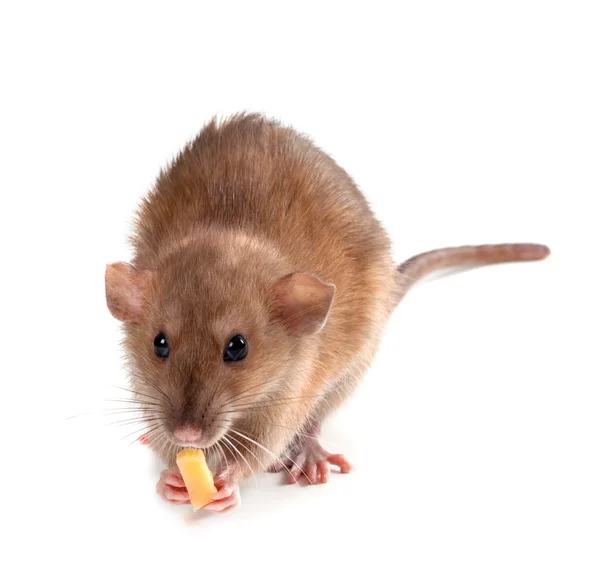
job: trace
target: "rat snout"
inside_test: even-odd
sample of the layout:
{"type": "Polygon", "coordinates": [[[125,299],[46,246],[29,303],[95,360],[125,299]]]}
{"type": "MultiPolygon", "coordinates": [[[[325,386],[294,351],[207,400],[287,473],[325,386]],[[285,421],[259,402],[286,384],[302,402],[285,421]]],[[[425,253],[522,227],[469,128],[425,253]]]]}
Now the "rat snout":
{"type": "Polygon", "coordinates": [[[203,436],[203,432],[199,428],[190,426],[180,426],[175,429],[173,433],[175,438],[177,442],[183,445],[198,445],[201,443],[203,436]]]}
{"type": "Polygon", "coordinates": [[[200,388],[194,388],[182,402],[173,409],[173,413],[169,424],[171,441],[176,445],[200,448],[208,448],[218,440],[222,425],[224,425],[211,400],[207,401],[199,392],[200,388]]]}

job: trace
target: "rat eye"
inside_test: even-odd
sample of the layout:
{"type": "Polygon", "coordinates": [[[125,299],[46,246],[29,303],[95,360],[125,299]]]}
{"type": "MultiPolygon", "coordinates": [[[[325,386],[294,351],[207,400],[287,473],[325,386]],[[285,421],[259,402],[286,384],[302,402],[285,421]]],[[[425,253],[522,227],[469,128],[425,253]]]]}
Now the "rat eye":
{"type": "Polygon", "coordinates": [[[242,335],[234,335],[229,341],[224,351],[223,359],[227,362],[235,362],[246,358],[248,351],[248,344],[242,335]]]}
{"type": "Polygon", "coordinates": [[[166,359],[169,355],[170,349],[165,335],[161,332],[155,337],[153,342],[154,350],[156,354],[159,358],[166,359]]]}

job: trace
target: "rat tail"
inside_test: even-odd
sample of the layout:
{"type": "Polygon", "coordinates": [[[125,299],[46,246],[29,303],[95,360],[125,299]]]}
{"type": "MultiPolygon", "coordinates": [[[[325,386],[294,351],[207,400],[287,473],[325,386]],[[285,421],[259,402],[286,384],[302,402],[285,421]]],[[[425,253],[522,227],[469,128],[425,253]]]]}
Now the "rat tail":
{"type": "Polygon", "coordinates": [[[458,267],[467,267],[508,262],[531,261],[543,260],[551,253],[547,246],[538,244],[497,244],[493,245],[467,246],[443,248],[415,255],[399,265],[397,269],[398,289],[396,305],[402,300],[410,288],[418,281],[429,274],[439,270],[458,267]]]}

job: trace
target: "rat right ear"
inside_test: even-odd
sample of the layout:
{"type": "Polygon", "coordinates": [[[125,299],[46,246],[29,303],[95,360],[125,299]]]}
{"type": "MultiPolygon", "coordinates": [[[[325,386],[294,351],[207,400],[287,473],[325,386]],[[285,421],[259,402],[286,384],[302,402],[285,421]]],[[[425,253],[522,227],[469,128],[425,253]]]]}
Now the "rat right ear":
{"type": "Polygon", "coordinates": [[[322,330],[327,320],[332,304],[336,288],[334,284],[325,282],[314,275],[300,273],[286,276],[276,284],[274,293],[276,304],[275,315],[285,327],[289,333],[298,336],[316,334],[322,330]]]}
{"type": "Polygon", "coordinates": [[[105,275],[105,284],[107,305],[113,317],[122,322],[136,322],[141,318],[145,304],[145,292],[147,284],[147,276],[127,263],[121,262],[107,265],[105,275]]]}

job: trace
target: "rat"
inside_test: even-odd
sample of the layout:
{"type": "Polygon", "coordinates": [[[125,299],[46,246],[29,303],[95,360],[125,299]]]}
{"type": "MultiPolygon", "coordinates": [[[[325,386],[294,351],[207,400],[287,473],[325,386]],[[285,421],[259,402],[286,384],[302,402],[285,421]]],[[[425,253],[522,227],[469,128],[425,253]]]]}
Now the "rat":
{"type": "Polygon", "coordinates": [[[210,460],[218,492],[204,509],[224,513],[240,505],[239,485],[258,471],[285,471],[288,482],[326,483],[332,465],[345,474],[353,468],[344,455],[328,453],[318,442],[322,421],[351,396],[375,357],[388,320],[413,283],[439,269],[546,258],[550,249],[540,244],[506,244],[452,247],[419,254],[398,266],[393,259],[390,238],[351,176],[306,136],[263,115],[244,113],[219,120],[214,116],[159,175],[137,210],[131,241],[133,253],[132,261],[107,264],[105,278],[108,311],[122,323],[124,350],[136,406],[147,427],[142,438],[166,464],[157,485],[157,493],[171,504],[189,503],[189,496],[175,462],[176,453],[185,447],[201,448],[210,460]]]}

